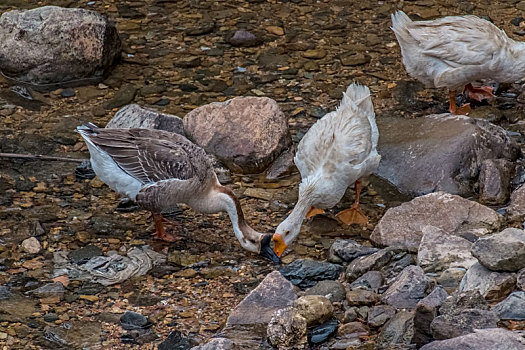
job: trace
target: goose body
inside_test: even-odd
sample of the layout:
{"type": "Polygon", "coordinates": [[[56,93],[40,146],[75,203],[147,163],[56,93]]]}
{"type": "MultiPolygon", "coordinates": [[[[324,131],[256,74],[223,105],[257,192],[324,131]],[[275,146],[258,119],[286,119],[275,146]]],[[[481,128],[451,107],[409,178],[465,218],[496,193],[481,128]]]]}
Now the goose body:
{"type": "Polygon", "coordinates": [[[270,236],[259,233],[252,229],[245,221],[240,203],[231,190],[221,185],[218,180],[211,163],[204,150],[181,135],[160,130],[144,129],[103,129],[89,123],[77,128],[77,130],[85,140],[89,150],[92,167],[98,177],[112,189],[136,201],[139,206],[152,212],[155,218],[156,232],[160,238],[171,238],[163,230],[160,213],[171,211],[179,203],[185,203],[195,210],[206,213],[213,213],[221,211],[227,211],[231,219],[236,237],[245,249],[259,253],[275,260],[274,253],[268,253],[270,236]]]}
{"type": "MultiPolygon", "coordinates": [[[[473,81],[484,79],[493,79],[499,82],[514,82],[522,78],[525,74],[525,44],[509,38],[504,31],[488,21],[472,15],[462,16],[450,16],[428,21],[412,21],[403,11],[398,11],[391,16],[393,30],[401,48],[402,60],[408,74],[430,88],[448,88],[453,92],[465,88],[470,89],[473,81]]],[[[489,96],[485,88],[485,93],[477,91],[483,95],[478,98],[485,98],[489,96]]]]}
{"type": "Polygon", "coordinates": [[[299,198],[292,212],[277,228],[274,235],[277,256],[281,254],[289,243],[294,240],[300,230],[301,225],[310,207],[314,207],[326,209],[334,206],[340,201],[349,185],[374,172],[379,165],[380,157],[376,149],[379,135],[369,89],[364,86],[351,84],[347,89],[339,106],[336,110],[326,115],[314,124],[300,141],[294,161],[301,174],[301,182],[299,186],[299,198]]]}

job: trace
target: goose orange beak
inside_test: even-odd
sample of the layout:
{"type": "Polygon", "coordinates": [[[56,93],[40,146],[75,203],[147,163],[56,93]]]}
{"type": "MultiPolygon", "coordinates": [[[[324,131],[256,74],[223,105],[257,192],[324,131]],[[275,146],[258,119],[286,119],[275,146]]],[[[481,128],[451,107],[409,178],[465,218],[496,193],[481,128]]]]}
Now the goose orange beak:
{"type": "Polygon", "coordinates": [[[272,238],[272,239],[274,242],[274,253],[279,257],[281,256],[287,247],[281,235],[279,234],[274,234],[272,238]]]}

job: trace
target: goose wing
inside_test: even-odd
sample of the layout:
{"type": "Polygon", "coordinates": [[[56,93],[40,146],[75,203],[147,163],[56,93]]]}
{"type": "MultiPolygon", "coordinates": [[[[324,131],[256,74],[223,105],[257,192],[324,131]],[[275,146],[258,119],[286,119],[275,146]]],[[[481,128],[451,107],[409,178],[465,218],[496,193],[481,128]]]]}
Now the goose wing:
{"type": "Polygon", "coordinates": [[[505,33],[490,22],[474,16],[452,16],[430,21],[411,21],[406,23],[406,30],[410,35],[419,45],[423,54],[437,58],[443,61],[448,65],[454,68],[466,65],[482,65],[493,59],[493,57],[503,50],[509,39],[505,33]]]}
{"type": "Polygon", "coordinates": [[[79,127],[79,132],[93,144],[110,156],[123,171],[145,184],[170,179],[187,180],[197,176],[203,176],[209,167],[209,162],[204,150],[180,135],[158,130],[142,129],[103,129],[90,126],[79,127]]]}
{"type": "Polygon", "coordinates": [[[374,112],[370,97],[370,93],[367,87],[351,84],[345,93],[341,104],[337,110],[326,115],[314,124],[299,143],[297,154],[294,159],[303,179],[320,170],[326,175],[346,173],[350,167],[355,167],[365,160],[377,143],[377,137],[374,112]]]}

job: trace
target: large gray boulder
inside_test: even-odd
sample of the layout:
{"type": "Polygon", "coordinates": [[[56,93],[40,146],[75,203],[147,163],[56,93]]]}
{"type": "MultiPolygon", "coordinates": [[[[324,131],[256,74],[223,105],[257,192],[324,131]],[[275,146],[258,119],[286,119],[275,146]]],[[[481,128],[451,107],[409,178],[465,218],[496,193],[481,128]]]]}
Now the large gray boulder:
{"type": "Polygon", "coordinates": [[[472,247],[472,253],[479,261],[483,265],[489,269],[495,271],[502,271],[515,272],[525,267],[525,231],[517,228],[508,228],[499,233],[481,238],[474,243],[472,247]]]}
{"type": "Polygon", "coordinates": [[[440,229],[450,235],[462,236],[467,235],[481,236],[496,230],[501,226],[503,218],[493,210],[476,202],[465,199],[459,196],[441,192],[437,192],[416,198],[397,207],[388,209],[369,238],[378,245],[403,247],[414,252],[418,250],[423,234],[423,228],[430,225],[440,229]]]}
{"type": "Polygon", "coordinates": [[[504,159],[512,161],[518,158],[520,152],[515,142],[511,140],[503,128],[486,121],[448,114],[440,114],[411,119],[387,117],[377,119],[380,136],[378,148],[381,158],[381,162],[376,173],[393,184],[403,193],[415,196],[437,191],[445,191],[453,194],[468,195],[473,193],[482,162],[487,159],[504,159]]]}
{"type": "Polygon", "coordinates": [[[482,329],[476,330],[472,333],[465,335],[445,340],[437,341],[432,342],[420,348],[420,350],[523,350],[525,346],[519,334],[500,328],[493,328],[489,329],[482,329]]]}
{"type": "Polygon", "coordinates": [[[55,6],[46,6],[30,10],[15,10],[4,13],[0,18],[0,71],[6,76],[19,82],[37,86],[44,86],[69,83],[77,85],[83,82],[90,83],[102,80],[114,62],[120,57],[121,43],[116,27],[105,17],[94,11],[77,8],[63,8],[55,6]]]}
{"type": "Polygon", "coordinates": [[[266,169],[279,154],[290,145],[291,139],[289,135],[287,118],[279,107],[276,101],[266,97],[237,97],[225,102],[217,102],[202,106],[193,110],[183,118],[184,128],[187,137],[223,162],[231,171],[244,173],[259,173],[266,169]]]}

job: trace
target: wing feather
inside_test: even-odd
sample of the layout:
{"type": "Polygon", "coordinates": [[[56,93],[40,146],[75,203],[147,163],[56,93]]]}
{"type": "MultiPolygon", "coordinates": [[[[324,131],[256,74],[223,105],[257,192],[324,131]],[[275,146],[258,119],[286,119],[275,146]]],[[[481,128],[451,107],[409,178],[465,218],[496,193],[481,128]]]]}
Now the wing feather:
{"type": "Polygon", "coordinates": [[[123,171],[145,184],[170,179],[188,180],[195,176],[203,176],[210,167],[209,161],[203,149],[199,147],[180,135],[158,130],[142,129],[123,129],[79,128],[79,132],[92,143],[110,156],[123,171]]]}
{"type": "Polygon", "coordinates": [[[335,174],[345,176],[348,168],[359,164],[365,160],[377,143],[375,132],[375,116],[371,102],[369,88],[351,84],[344,95],[341,105],[333,112],[326,115],[314,124],[299,143],[298,150],[294,159],[303,179],[318,171],[322,172],[327,175],[335,174]]]}
{"type": "Polygon", "coordinates": [[[505,33],[497,27],[488,21],[475,16],[468,15],[466,16],[451,16],[429,21],[414,21],[406,22],[406,29],[410,35],[419,45],[423,54],[440,59],[451,67],[455,68],[466,65],[481,65],[485,64],[489,61],[504,48],[509,39],[505,33]]]}

